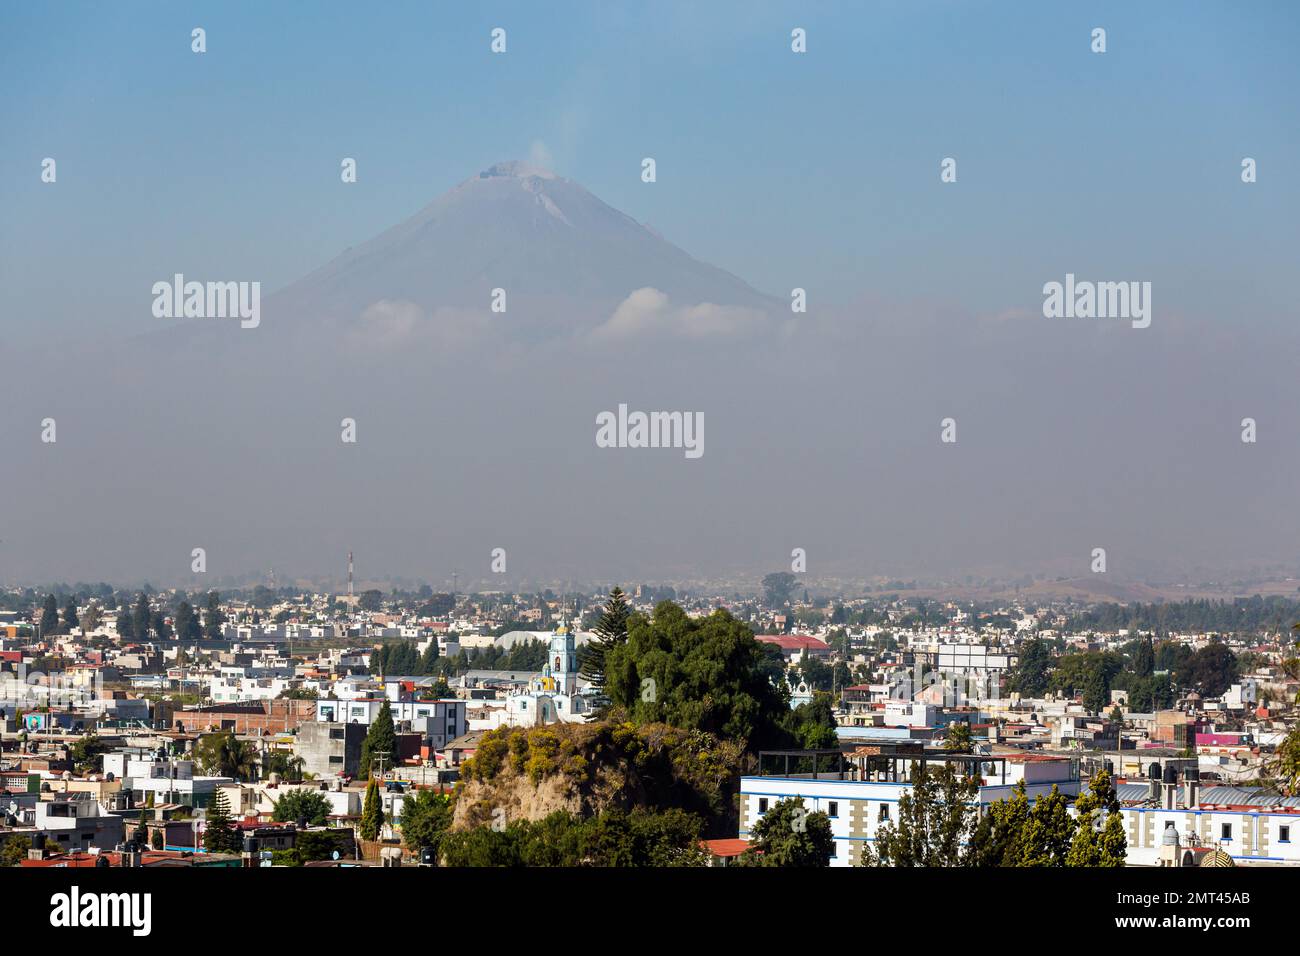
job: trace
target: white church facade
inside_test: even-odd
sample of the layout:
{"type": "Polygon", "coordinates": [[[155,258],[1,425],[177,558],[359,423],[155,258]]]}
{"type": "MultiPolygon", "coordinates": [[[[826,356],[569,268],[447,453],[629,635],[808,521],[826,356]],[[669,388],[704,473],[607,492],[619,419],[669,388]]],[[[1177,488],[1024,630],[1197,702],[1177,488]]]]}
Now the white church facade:
{"type": "Polygon", "coordinates": [[[577,655],[574,634],[566,625],[561,624],[549,637],[546,663],[540,673],[531,679],[527,690],[510,695],[506,700],[506,707],[496,713],[497,726],[539,726],[547,724],[585,722],[593,711],[590,698],[579,691],[577,655]]]}

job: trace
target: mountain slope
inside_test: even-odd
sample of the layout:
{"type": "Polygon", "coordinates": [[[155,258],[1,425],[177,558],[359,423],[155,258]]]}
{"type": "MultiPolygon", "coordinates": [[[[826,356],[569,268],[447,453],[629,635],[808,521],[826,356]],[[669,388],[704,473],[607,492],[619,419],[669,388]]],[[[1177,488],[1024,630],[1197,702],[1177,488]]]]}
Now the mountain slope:
{"type": "Polygon", "coordinates": [[[679,306],[709,303],[771,312],[777,303],[729,273],[698,261],[571,181],[519,162],[499,163],[448,191],[405,222],[354,248],[274,296],[267,314],[285,322],[355,318],[380,301],[411,303],[430,313],[440,309],[488,310],[493,288],[506,289],[507,307],[504,324],[545,337],[589,327],[604,320],[636,289],[654,287],[679,306]]]}

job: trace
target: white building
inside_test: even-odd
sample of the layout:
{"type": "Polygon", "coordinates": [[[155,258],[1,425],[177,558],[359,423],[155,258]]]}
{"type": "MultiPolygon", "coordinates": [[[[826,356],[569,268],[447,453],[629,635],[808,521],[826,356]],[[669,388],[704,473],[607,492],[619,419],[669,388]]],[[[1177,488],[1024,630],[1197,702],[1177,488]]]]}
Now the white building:
{"type": "Polygon", "coordinates": [[[210,678],[209,695],[214,702],[232,702],[274,699],[295,686],[294,667],[249,667],[223,666],[210,678]]]}
{"type": "Polygon", "coordinates": [[[582,722],[588,719],[592,708],[589,698],[577,691],[578,669],[574,634],[562,623],[549,638],[547,661],[541,673],[531,679],[527,690],[511,694],[506,700],[505,707],[490,714],[498,726],[536,726],[560,722],[582,722]]]}
{"type": "Polygon", "coordinates": [[[136,805],[144,805],[152,795],[154,804],[175,803],[193,807],[204,807],[219,786],[232,782],[228,777],[195,776],[193,760],[168,757],[160,753],[137,756],[128,752],[117,752],[103,755],[104,771],[121,781],[122,790],[131,792],[136,805]]]}
{"type": "Polygon", "coordinates": [[[122,817],[106,813],[91,793],[87,792],[58,793],[52,800],[40,801],[35,806],[35,827],[46,834],[66,851],[86,851],[93,847],[103,850],[111,850],[124,840],[125,826],[122,817]]]}
{"type": "MultiPolygon", "coordinates": [[[[1048,794],[1054,785],[1067,796],[1076,796],[1080,789],[1078,764],[1069,758],[1040,755],[957,756],[906,752],[887,753],[888,747],[863,747],[848,758],[848,762],[829,772],[823,763],[814,778],[810,766],[799,773],[799,755],[792,753],[760,754],[759,775],[741,777],[739,836],[744,839],[763,814],[782,800],[801,796],[806,811],[827,813],[835,842],[831,866],[852,866],[860,864],[863,847],[874,843],[879,830],[897,819],[899,799],[912,788],[910,775],[913,762],[957,762],[976,766],[982,781],[978,795],[981,809],[998,800],[1011,797],[1018,782],[1024,781],[1029,799],[1048,794]]],[[[837,761],[840,754],[822,752],[822,760],[837,761]]]]}
{"type": "Polygon", "coordinates": [[[402,724],[409,724],[411,730],[423,733],[430,746],[440,750],[448,742],[466,733],[468,729],[465,701],[454,698],[430,700],[390,700],[386,698],[368,697],[352,699],[321,699],[316,702],[316,720],[328,723],[354,723],[369,726],[387,701],[394,724],[400,729],[402,724]]]}

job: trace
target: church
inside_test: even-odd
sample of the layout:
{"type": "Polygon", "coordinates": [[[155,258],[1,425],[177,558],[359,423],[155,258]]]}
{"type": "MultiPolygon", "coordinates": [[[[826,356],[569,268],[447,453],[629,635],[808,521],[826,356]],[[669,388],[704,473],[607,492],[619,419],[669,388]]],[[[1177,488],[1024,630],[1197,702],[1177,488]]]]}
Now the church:
{"type": "Polygon", "coordinates": [[[530,680],[528,690],[508,696],[505,710],[499,719],[500,725],[530,727],[561,722],[568,723],[587,721],[592,710],[590,697],[578,690],[578,666],[574,635],[566,625],[560,624],[549,638],[547,660],[541,672],[530,680]]]}

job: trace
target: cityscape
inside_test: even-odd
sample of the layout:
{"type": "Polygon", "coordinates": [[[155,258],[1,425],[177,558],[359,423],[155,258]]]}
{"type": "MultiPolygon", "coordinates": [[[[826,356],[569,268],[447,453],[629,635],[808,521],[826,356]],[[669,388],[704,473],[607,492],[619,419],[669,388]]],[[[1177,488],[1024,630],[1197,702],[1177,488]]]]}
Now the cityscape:
{"type": "Polygon", "coordinates": [[[906,582],[886,582],[857,596],[810,594],[793,572],[769,572],[746,593],[636,584],[602,591],[444,592],[356,587],[350,553],[346,589],[327,593],[266,584],[223,594],[81,585],[0,594],[5,864],[22,867],[185,866],[1019,866],[1274,867],[1300,864],[1292,829],[1300,818],[1298,596],[1119,604],[1062,599],[958,600],[929,597],[906,582]]]}

